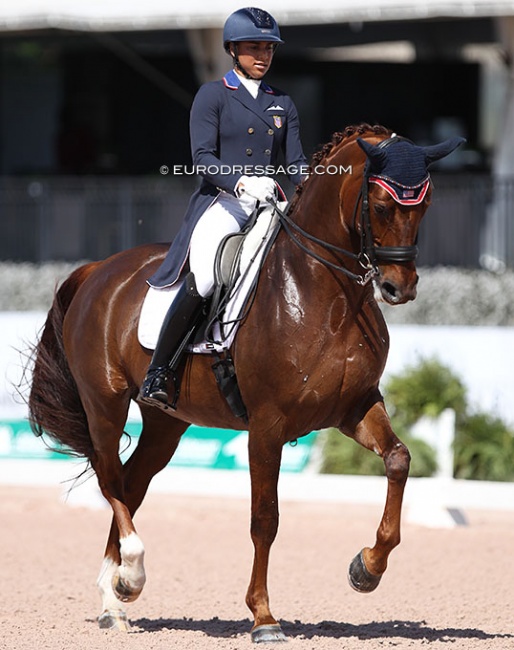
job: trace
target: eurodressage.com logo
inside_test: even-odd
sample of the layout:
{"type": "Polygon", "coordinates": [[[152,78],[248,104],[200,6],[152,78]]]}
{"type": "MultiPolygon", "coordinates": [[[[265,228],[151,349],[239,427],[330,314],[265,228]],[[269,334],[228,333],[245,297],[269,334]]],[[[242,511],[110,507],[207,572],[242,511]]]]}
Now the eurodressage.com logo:
{"type": "Polygon", "coordinates": [[[209,176],[238,174],[249,176],[253,175],[262,176],[275,176],[280,175],[295,176],[299,174],[305,176],[312,174],[317,175],[332,175],[353,174],[352,165],[345,166],[341,165],[325,165],[319,164],[312,167],[305,165],[301,166],[291,165],[287,166],[259,165],[180,165],[171,166],[163,165],[159,168],[161,175],[188,176],[205,175],[209,176]]]}

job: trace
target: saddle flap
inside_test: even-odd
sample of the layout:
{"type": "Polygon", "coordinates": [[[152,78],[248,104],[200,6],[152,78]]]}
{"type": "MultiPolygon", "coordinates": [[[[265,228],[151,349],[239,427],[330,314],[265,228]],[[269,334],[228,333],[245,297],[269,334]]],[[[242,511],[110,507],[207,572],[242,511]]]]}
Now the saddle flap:
{"type": "Polygon", "coordinates": [[[237,276],[239,269],[239,265],[241,249],[245,237],[245,233],[234,233],[226,236],[220,244],[216,258],[215,271],[215,276],[216,284],[220,284],[223,286],[230,286],[237,276]]]}

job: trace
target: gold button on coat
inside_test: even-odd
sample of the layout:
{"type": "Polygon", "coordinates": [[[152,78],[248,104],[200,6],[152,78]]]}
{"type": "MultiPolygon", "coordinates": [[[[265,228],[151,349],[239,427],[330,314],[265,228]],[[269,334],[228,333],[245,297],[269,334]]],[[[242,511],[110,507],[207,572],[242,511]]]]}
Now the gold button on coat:
{"type": "Polygon", "coordinates": [[[270,155],[271,154],[271,150],[269,149],[267,149],[263,152],[267,155],[270,155]]]}
{"type": "Polygon", "coordinates": [[[254,128],[253,127],[249,127],[248,129],[248,133],[251,134],[255,133],[254,132],[254,128]]]}
{"type": "Polygon", "coordinates": [[[248,156],[252,155],[253,152],[252,149],[248,148],[246,149],[246,153],[248,156]]]}
{"type": "Polygon", "coordinates": [[[274,133],[273,129],[269,128],[271,129],[268,129],[268,135],[273,135],[274,133]]]}

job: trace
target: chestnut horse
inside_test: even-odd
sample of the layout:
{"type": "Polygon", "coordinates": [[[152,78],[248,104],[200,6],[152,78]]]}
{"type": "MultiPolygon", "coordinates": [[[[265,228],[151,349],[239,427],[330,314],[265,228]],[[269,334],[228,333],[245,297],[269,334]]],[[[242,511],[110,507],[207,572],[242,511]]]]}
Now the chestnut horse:
{"type": "MultiPolygon", "coordinates": [[[[431,198],[431,186],[421,202],[405,206],[378,183],[368,183],[366,163],[379,163],[387,149],[381,145],[400,140],[382,126],[359,125],[336,134],[311,161],[311,174],[296,194],[261,270],[251,309],[240,326],[231,350],[248,419],[247,425],[231,411],[215,383],[210,355],[186,354],[178,407],[167,411],[140,402],[142,429],[137,447],[124,465],[119,458],[119,446],[131,400],[136,400],[152,354],[137,341],[139,312],[147,289],[146,279],[155,271],[168,250],[166,245],[144,245],[80,267],[58,289],[35,352],[29,411],[35,433],[43,432],[78,456],[87,457],[97,476],[99,485],[114,514],[98,582],[102,603],[99,627],[129,629],[124,603],[136,600],[145,585],[144,547],[132,521],[153,476],[168,464],[189,424],[249,431],[249,460],[251,480],[251,533],[255,558],[245,602],[254,616],[252,639],[258,643],[286,639],[269,606],[267,575],[270,548],[276,536],[279,518],[277,487],[283,445],[320,428],[334,427],[383,458],[388,487],[384,512],[373,545],[362,550],[350,564],[350,584],[362,593],[374,590],[387,566],[388,556],[400,540],[400,511],[411,456],[393,431],[378,387],[388,352],[388,331],[373,292],[392,305],[415,299],[417,279],[415,264],[417,230],[431,198]]],[[[458,145],[426,147],[426,165],[447,154],[458,145]]]]}

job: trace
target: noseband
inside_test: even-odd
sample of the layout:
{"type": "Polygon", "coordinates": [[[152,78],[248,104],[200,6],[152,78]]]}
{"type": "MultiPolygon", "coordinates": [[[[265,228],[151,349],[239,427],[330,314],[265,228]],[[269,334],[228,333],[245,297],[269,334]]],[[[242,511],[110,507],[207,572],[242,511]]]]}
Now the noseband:
{"type": "MultiPolygon", "coordinates": [[[[329,267],[343,273],[361,286],[365,286],[374,277],[379,274],[378,264],[401,263],[414,261],[418,254],[418,246],[378,246],[374,244],[371,226],[369,203],[369,166],[367,162],[364,172],[362,186],[356,202],[353,214],[353,222],[355,223],[359,202],[361,202],[360,225],[360,235],[361,239],[360,252],[357,254],[324,241],[306,232],[273,202],[273,206],[278,216],[281,225],[293,241],[307,254],[329,267]],[[336,253],[357,261],[366,272],[361,275],[354,273],[342,265],[336,264],[324,258],[310,249],[298,239],[297,234],[314,243],[319,245],[329,252],[336,253]]],[[[407,139],[395,135],[379,143],[379,147],[384,148],[395,142],[407,139]]]]}

